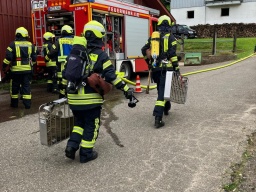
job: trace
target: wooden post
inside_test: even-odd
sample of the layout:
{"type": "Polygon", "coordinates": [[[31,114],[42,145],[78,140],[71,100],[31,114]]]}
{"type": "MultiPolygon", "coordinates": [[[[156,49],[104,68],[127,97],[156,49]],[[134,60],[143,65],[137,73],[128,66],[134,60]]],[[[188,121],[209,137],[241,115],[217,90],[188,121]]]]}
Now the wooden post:
{"type": "Polygon", "coordinates": [[[235,31],[234,35],[233,44],[233,48],[232,52],[235,53],[236,51],[236,47],[237,49],[236,45],[237,37],[237,32],[235,31]]]}
{"type": "Polygon", "coordinates": [[[215,25],[214,26],[213,39],[212,51],[212,55],[215,55],[216,53],[216,45],[217,33],[215,25]]]}

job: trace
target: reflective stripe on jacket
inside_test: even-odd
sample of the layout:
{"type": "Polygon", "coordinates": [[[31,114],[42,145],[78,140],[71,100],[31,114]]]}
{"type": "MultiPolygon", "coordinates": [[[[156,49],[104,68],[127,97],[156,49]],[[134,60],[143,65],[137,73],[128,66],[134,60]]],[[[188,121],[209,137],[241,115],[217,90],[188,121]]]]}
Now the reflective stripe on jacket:
{"type": "Polygon", "coordinates": [[[11,71],[14,72],[27,71],[31,71],[32,62],[31,58],[32,48],[32,43],[28,41],[14,41],[16,57],[15,61],[12,64],[11,71]]]}
{"type": "MultiPolygon", "coordinates": [[[[44,55],[47,55],[49,53],[50,49],[50,48],[52,45],[53,44],[49,42],[45,42],[47,43],[43,44],[43,49],[44,55]]],[[[46,63],[46,67],[49,67],[56,66],[56,61],[53,60],[55,59],[51,59],[47,62],[46,63]]]]}
{"type": "Polygon", "coordinates": [[[59,43],[59,47],[58,62],[65,62],[67,57],[69,54],[72,48],[73,42],[73,37],[62,37],[64,38],[60,38],[58,39],[59,43]]]}

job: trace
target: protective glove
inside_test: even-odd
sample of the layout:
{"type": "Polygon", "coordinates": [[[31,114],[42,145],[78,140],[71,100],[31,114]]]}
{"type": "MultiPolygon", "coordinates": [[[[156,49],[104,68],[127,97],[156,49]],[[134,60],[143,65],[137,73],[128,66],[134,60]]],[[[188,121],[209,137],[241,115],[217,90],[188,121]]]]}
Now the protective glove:
{"type": "Polygon", "coordinates": [[[132,88],[130,88],[126,91],[124,91],[124,96],[125,94],[126,99],[132,100],[133,95],[134,93],[134,89],[132,88]]]}

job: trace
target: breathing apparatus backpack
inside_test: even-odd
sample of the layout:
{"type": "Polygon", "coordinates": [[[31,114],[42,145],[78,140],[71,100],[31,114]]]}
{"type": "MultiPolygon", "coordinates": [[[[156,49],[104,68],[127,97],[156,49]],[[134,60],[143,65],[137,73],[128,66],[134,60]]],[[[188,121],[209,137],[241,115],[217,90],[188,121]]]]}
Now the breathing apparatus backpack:
{"type": "Polygon", "coordinates": [[[81,84],[85,74],[85,71],[86,67],[90,61],[89,59],[88,52],[86,49],[84,50],[72,50],[70,54],[66,59],[67,61],[65,65],[65,68],[62,73],[64,78],[68,81],[67,88],[67,93],[76,93],[76,92],[81,84]]]}
{"type": "Polygon", "coordinates": [[[75,94],[81,86],[86,86],[87,84],[91,87],[101,95],[104,95],[108,93],[112,88],[112,84],[111,84],[107,82],[102,78],[100,74],[91,71],[92,67],[92,63],[90,59],[89,55],[92,50],[84,49],[86,50],[72,50],[69,56],[68,56],[65,68],[63,71],[63,77],[68,80],[67,89],[67,93],[71,94],[75,94]]]}
{"type": "Polygon", "coordinates": [[[156,66],[157,58],[159,57],[160,51],[160,32],[156,31],[155,30],[152,34],[151,39],[151,55],[153,59],[153,63],[151,64],[155,67],[156,66]]]}

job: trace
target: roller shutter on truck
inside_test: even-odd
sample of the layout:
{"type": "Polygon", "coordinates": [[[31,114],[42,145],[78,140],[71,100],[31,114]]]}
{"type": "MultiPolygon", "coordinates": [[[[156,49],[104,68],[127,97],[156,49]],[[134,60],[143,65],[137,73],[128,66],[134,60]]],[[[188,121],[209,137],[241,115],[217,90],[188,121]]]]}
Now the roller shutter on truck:
{"type": "Polygon", "coordinates": [[[127,58],[137,56],[142,56],[141,51],[142,46],[146,43],[149,37],[149,20],[144,18],[140,18],[126,15],[124,16],[125,28],[125,53],[125,57],[127,58]]]}

